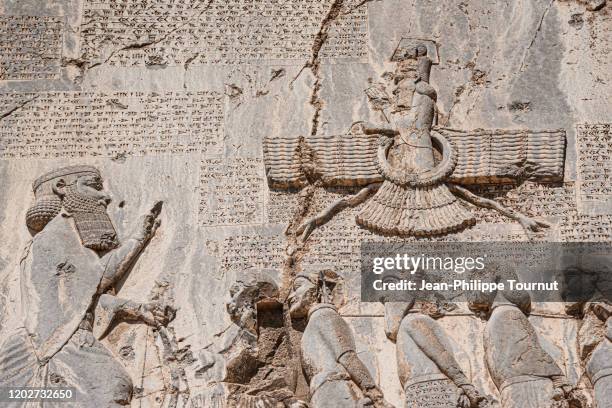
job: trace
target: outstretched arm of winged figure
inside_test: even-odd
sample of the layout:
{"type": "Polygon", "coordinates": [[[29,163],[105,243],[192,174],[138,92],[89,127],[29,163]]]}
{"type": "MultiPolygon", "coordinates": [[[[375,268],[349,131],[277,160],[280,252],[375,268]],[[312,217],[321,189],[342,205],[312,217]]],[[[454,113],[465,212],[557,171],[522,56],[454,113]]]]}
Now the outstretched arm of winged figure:
{"type": "Polygon", "coordinates": [[[301,224],[296,230],[296,234],[300,235],[300,240],[302,243],[306,241],[315,228],[328,222],[334,216],[347,207],[354,207],[364,202],[375,192],[379,189],[382,183],[373,183],[368,185],[352,196],[342,198],[335,201],[325,209],[318,214],[310,218],[301,224]]]}
{"type": "Polygon", "coordinates": [[[493,200],[481,197],[478,196],[467,189],[456,184],[449,183],[448,186],[453,193],[460,196],[469,202],[479,207],[493,209],[505,216],[519,222],[526,232],[531,231],[537,232],[549,227],[551,227],[549,223],[531,218],[519,212],[506,207],[493,200]]]}
{"type": "MultiPolygon", "coordinates": [[[[364,202],[374,193],[379,189],[382,183],[373,183],[368,185],[352,196],[339,199],[335,201],[318,214],[308,219],[298,226],[295,232],[300,235],[299,239],[301,243],[305,242],[316,227],[323,225],[345,208],[350,207],[354,207],[364,202]]],[[[373,125],[369,123],[361,122],[356,122],[350,127],[349,134],[379,134],[389,136],[395,135],[398,132],[389,128],[385,128],[373,125]]]]}

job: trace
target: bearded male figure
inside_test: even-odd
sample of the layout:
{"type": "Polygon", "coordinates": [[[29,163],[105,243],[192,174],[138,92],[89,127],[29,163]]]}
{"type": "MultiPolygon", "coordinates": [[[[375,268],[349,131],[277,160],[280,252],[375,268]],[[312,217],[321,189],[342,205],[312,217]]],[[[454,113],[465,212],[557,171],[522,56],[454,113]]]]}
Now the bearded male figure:
{"type": "MultiPolygon", "coordinates": [[[[553,358],[546,350],[528,316],[531,311],[531,297],[527,291],[505,289],[477,295],[477,299],[470,301],[470,309],[486,317],[487,321],[483,337],[485,362],[492,379],[500,394],[502,408],[566,408],[583,407],[585,399],[581,391],[570,385],[563,371],[553,358]]],[[[519,281],[516,272],[510,270],[504,278],[519,281]]]]}
{"type": "Polygon", "coordinates": [[[405,393],[405,408],[416,408],[424,406],[434,406],[438,408],[489,408],[489,401],[482,396],[463,371],[455,357],[450,339],[442,327],[425,312],[425,304],[418,304],[412,300],[408,302],[385,302],[385,331],[388,338],[396,344],[397,367],[401,385],[405,393]]]}
{"type": "Polygon", "coordinates": [[[303,370],[309,385],[311,408],[395,408],[385,400],[383,394],[357,353],[354,336],[350,327],[338,312],[336,308],[328,299],[327,280],[335,281],[339,278],[333,271],[323,271],[318,274],[306,273],[298,275],[294,280],[293,289],[288,298],[291,319],[307,318],[307,324],[301,340],[301,357],[303,370]]]}
{"type": "MultiPolygon", "coordinates": [[[[76,387],[76,401],[73,406],[85,407],[116,407],[129,405],[132,394],[132,382],[124,368],[93,334],[94,324],[106,323],[103,333],[117,319],[140,321],[155,326],[165,325],[173,318],[174,310],[154,303],[140,304],[114,296],[116,283],[126,275],[161,223],[157,218],[161,209],[161,202],[143,217],[135,233],[121,244],[106,210],[111,198],[104,192],[100,172],[92,166],[70,166],[50,172],[38,178],[33,184],[36,202],[27,212],[26,224],[35,235],[26,248],[20,262],[21,301],[23,314],[23,325],[0,341],[0,387],[76,387]]],[[[67,407],[73,404],[61,402],[57,406],[67,407]]],[[[44,406],[53,406],[53,402],[46,401],[44,406]]]]}

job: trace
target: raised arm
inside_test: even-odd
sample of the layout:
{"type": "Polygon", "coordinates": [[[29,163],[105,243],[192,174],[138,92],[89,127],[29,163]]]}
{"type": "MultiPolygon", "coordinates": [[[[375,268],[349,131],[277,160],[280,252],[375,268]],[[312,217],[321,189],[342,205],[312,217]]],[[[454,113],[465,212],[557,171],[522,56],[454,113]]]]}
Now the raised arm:
{"type": "Polygon", "coordinates": [[[348,132],[351,134],[377,134],[384,135],[392,137],[400,133],[398,131],[389,127],[383,127],[366,122],[361,121],[353,124],[348,132]]]}
{"type": "Polygon", "coordinates": [[[100,288],[101,293],[105,292],[128,273],[138,256],[146,246],[155,233],[161,222],[158,217],[161,210],[162,202],[156,203],[148,214],[142,216],[137,227],[136,231],[117,248],[105,255],[102,260],[105,265],[105,269],[100,288]]]}

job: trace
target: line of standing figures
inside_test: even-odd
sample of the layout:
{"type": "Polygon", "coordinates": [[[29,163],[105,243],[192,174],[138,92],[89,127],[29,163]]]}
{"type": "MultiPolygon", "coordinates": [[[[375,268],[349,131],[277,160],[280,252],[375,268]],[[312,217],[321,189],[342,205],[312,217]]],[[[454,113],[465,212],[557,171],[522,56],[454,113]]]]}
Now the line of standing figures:
{"type": "MultiPolygon", "coordinates": [[[[131,403],[134,386],[127,370],[101,342],[117,321],[141,322],[161,330],[175,317],[175,309],[157,301],[142,303],[117,297],[118,283],[128,275],[160,225],[161,201],[143,216],[132,234],[120,243],[106,207],[111,199],[104,189],[100,171],[93,166],[70,166],[48,172],[33,182],[35,202],[26,214],[26,223],[33,236],[25,249],[19,265],[20,307],[17,325],[4,327],[0,344],[0,387],[75,387],[78,403],[44,402],[44,406],[73,407],[123,407],[131,403]]],[[[609,303],[599,301],[568,305],[570,311],[581,316],[580,352],[591,386],[582,387],[569,383],[561,369],[546,351],[527,317],[532,301],[526,292],[501,291],[471,302],[471,308],[487,319],[484,335],[484,360],[500,397],[498,402],[477,389],[457,362],[450,339],[425,306],[414,302],[385,304],[386,335],[396,344],[397,371],[405,394],[405,406],[410,408],[447,407],[473,408],[499,405],[503,408],[586,408],[591,404],[596,408],[612,408],[612,308],[609,303]]],[[[327,270],[296,275],[287,302],[290,319],[305,322],[301,339],[301,365],[309,386],[309,403],[300,401],[288,392],[280,403],[291,408],[391,407],[357,352],[352,330],[333,305],[340,279],[334,272],[327,270]]],[[[42,406],[25,402],[16,402],[7,406],[42,406]]],[[[238,407],[275,407],[280,405],[255,404],[238,407]]],[[[269,379],[273,370],[266,368],[263,378],[269,379]]],[[[270,351],[272,355],[279,347],[275,342],[270,351]]]]}
{"type": "MultiPolygon", "coordinates": [[[[485,395],[475,386],[462,369],[455,358],[451,340],[437,321],[429,315],[427,305],[413,302],[391,302],[385,304],[385,330],[387,337],[396,344],[397,371],[403,389],[406,408],[474,408],[491,407],[514,408],[575,408],[585,407],[612,408],[612,322],[609,318],[612,310],[608,303],[590,303],[577,305],[586,320],[595,319],[605,331],[597,344],[583,347],[590,350],[584,357],[587,375],[595,391],[590,397],[586,389],[569,383],[563,371],[541,344],[535,329],[528,319],[532,300],[527,292],[499,291],[470,302],[470,308],[486,319],[484,334],[484,362],[499,393],[499,399],[485,395]]],[[[323,273],[298,275],[295,279],[289,298],[290,314],[293,318],[308,317],[301,343],[302,368],[309,383],[310,406],[314,408],[369,407],[386,408],[391,407],[357,354],[354,337],[351,329],[328,299],[328,281],[333,282],[336,276],[332,271],[323,273]]],[[[308,405],[297,401],[295,407],[308,405]]]]}

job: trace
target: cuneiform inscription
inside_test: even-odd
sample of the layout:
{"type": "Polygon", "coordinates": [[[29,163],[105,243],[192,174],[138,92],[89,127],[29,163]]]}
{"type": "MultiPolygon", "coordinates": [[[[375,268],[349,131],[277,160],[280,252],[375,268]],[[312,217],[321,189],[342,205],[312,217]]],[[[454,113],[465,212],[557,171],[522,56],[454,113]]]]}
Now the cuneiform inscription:
{"type": "MultiPolygon", "coordinates": [[[[498,201],[504,205],[533,216],[557,217],[563,219],[576,212],[576,191],[574,182],[558,183],[548,183],[544,184],[531,182],[525,182],[519,186],[511,185],[484,185],[470,188],[477,194],[498,201]]],[[[483,222],[500,223],[509,222],[507,218],[497,212],[486,209],[473,209],[478,219],[483,222]]]]}
{"type": "Polygon", "coordinates": [[[221,260],[220,258],[222,271],[242,272],[252,269],[272,269],[279,270],[283,267],[285,256],[285,242],[281,237],[277,236],[251,235],[239,235],[226,238],[222,242],[220,250],[221,260]]]}
{"type": "Polygon", "coordinates": [[[262,158],[231,158],[229,159],[210,159],[201,161],[200,184],[200,203],[199,214],[200,224],[205,226],[216,225],[232,225],[259,224],[263,223],[264,199],[264,174],[262,158]]]}
{"type": "Polygon", "coordinates": [[[608,242],[612,241],[612,215],[587,215],[573,214],[561,228],[561,236],[563,241],[576,242],[608,242]]]}
{"type": "Polygon", "coordinates": [[[0,80],[19,80],[54,79],[59,76],[61,55],[62,22],[58,17],[34,16],[0,15],[0,80]]]}
{"type": "Polygon", "coordinates": [[[434,408],[437,407],[452,406],[456,403],[457,397],[456,387],[447,380],[431,380],[429,381],[425,381],[408,386],[406,390],[406,407],[434,408]]]}
{"type": "MultiPolygon", "coordinates": [[[[125,66],[142,65],[224,64],[247,63],[270,60],[276,63],[300,63],[311,58],[314,40],[332,4],[332,0],[317,1],[307,0],[231,0],[219,1],[185,0],[181,1],[165,0],[124,0],[119,2],[112,0],[86,0],[82,28],[83,52],[92,60],[106,60],[111,65],[125,66]]],[[[324,59],[339,59],[362,60],[367,56],[367,16],[365,7],[359,7],[349,12],[342,13],[333,23],[319,56],[324,59]]]]}
{"type": "Polygon", "coordinates": [[[223,101],[220,93],[203,91],[193,92],[167,92],[61,92],[0,94],[0,113],[11,112],[0,121],[0,159],[23,158],[54,158],[103,156],[108,157],[139,156],[153,154],[203,153],[218,154],[221,144],[223,128],[223,101]]]}
{"type": "Polygon", "coordinates": [[[287,224],[295,215],[298,210],[298,207],[300,203],[299,192],[293,192],[290,194],[283,192],[268,190],[268,199],[266,203],[267,223],[287,224]]]}
{"type": "Polygon", "coordinates": [[[612,134],[610,124],[583,124],[577,126],[576,139],[578,158],[577,168],[578,176],[581,211],[588,214],[608,214],[612,212],[612,157],[612,134]]]}

